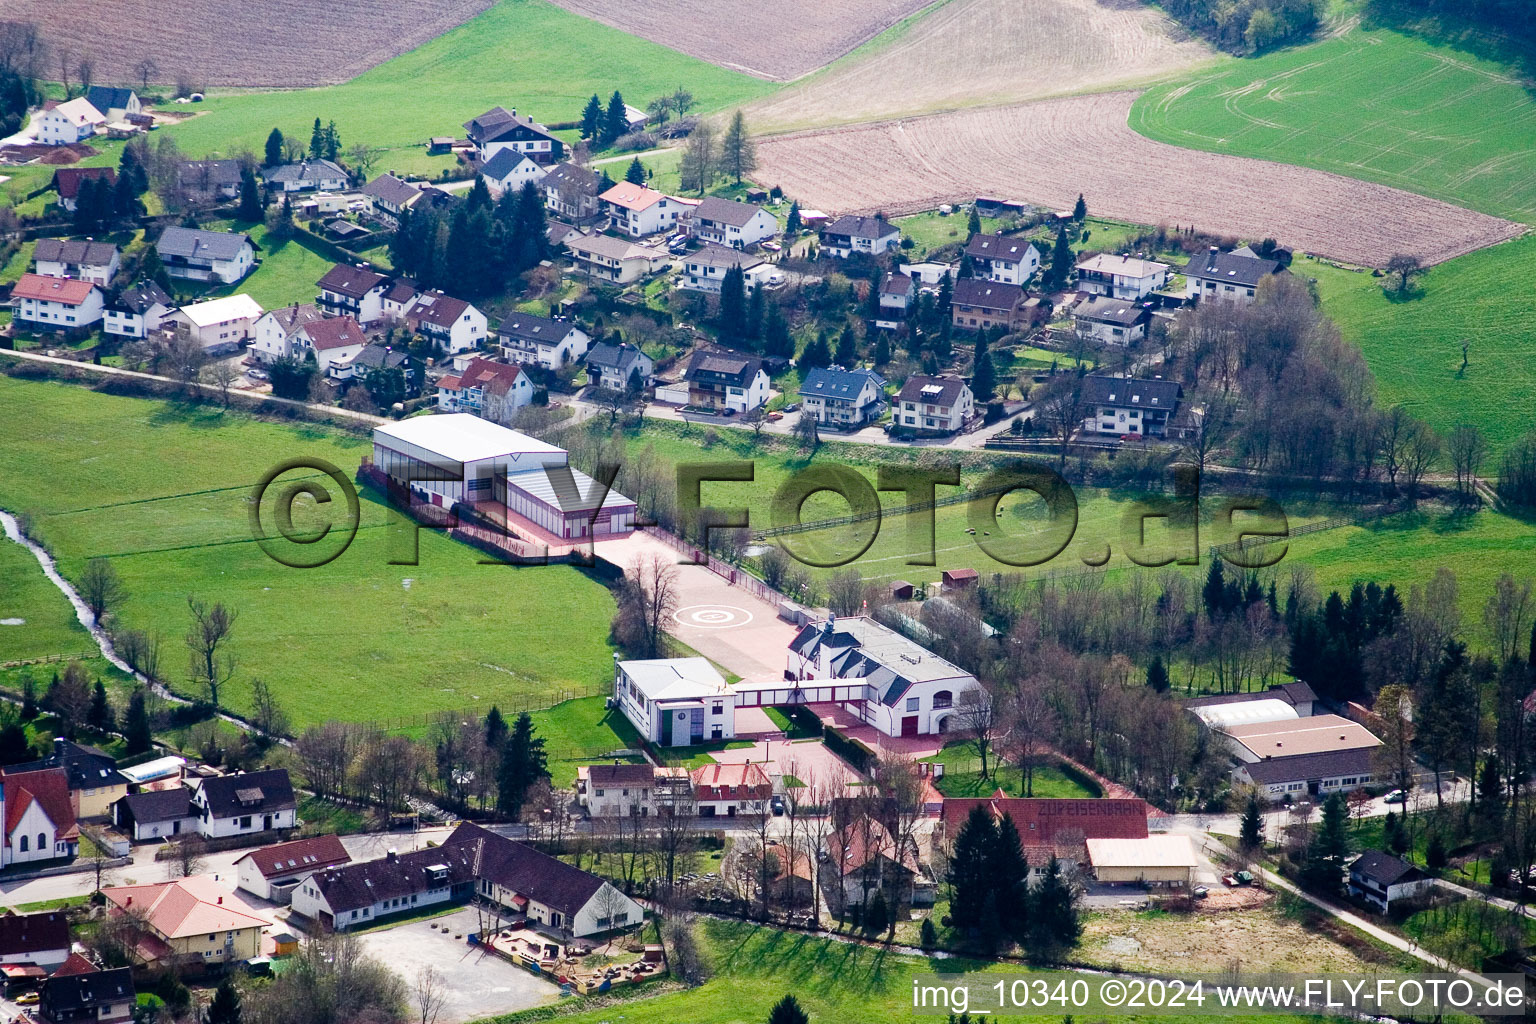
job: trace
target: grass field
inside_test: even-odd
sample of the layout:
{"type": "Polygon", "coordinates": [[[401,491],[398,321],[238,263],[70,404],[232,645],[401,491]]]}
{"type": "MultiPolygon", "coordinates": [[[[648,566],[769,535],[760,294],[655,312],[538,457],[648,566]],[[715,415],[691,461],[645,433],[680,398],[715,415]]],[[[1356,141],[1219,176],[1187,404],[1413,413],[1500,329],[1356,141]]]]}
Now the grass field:
{"type": "Polygon", "coordinates": [[[1536,222],[1536,180],[1529,172],[1531,154],[1536,151],[1536,101],[1510,69],[1388,30],[1356,30],[1309,46],[1279,50],[1251,60],[1227,63],[1146,92],[1131,109],[1130,126],[1147,137],[1181,146],[1304,165],[1390,185],[1522,222],[1536,222]]]}
{"type": "MultiPolygon", "coordinates": [[[[945,764],[945,774],[935,784],[946,797],[989,797],[1000,788],[1010,796],[1026,796],[1022,769],[1012,764],[1001,763],[994,755],[989,753],[989,775],[984,778],[980,775],[980,760],[973,745],[964,742],[947,745],[939,754],[922,759],[927,762],[945,764]]],[[[1034,768],[1030,795],[1043,798],[1097,798],[1103,795],[1096,786],[1091,788],[1067,773],[1058,764],[1042,763],[1034,768]]]]}
{"type": "MultiPolygon", "coordinates": [[[[250,538],[248,494],[265,470],[288,457],[322,457],[349,473],[368,448],[360,438],[311,426],[266,423],[208,408],[102,395],[75,387],[0,378],[0,405],[15,412],[0,424],[6,471],[0,474],[0,507],[27,512],[67,576],[76,578],[89,556],[110,556],[130,595],[120,611],[124,623],[158,632],[164,640],[163,669],[173,687],[188,690],[182,645],[188,595],[227,602],[239,615],[232,650],[240,664],[221,699],[236,711],[246,708],[253,674],[270,682],[297,727],[332,718],[366,721],[498,703],[505,712],[544,704],[563,693],[593,693],[611,672],[607,634],[613,606],[606,588],[569,566],[509,568],[479,564],[479,554],[432,531],[421,531],[417,565],[390,565],[404,553],[386,525],[386,508],[363,494],[357,542],[322,569],[297,570],[272,562],[250,538]]],[[[295,520],[301,530],[320,525],[300,501],[295,520]]]]}
{"type": "MultiPolygon", "coordinates": [[[[537,735],[545,739],[550,758],[548,764],[555,787],[568,788],[574,784],[577,766],[589,764],[618,750],[639,749],[639,737],[629,720],[620,712],[607,710],[603,696],[571,699],[550,709],[531,713],[537,735]]],[[[643,763],[643,756],[627,756],[623,759],[632,763],[643,763]]]]}
{"type": "Polygon", "coordinates": [[[76,617],[72,607],[60,591],[47,579],[33,554],[21,544],[13,542],[0,535],[0,663],[59,654],[74,654],[94,651],[94,642],[76,617]]]}
{"type": "Polygon", "coordinates": [[[342,85],[319,89],[209,95],[196,117],[169,129],[187,154],[229,154],[245,148],[258,153],[273,126],[307,143],[314,118],[336,121],[345,147],[361,142],[383,150],[374,172],[390,169],[432,173],[452,164],[450,157],[427,158],[424,142],[433,135],[462,135],[461,123],[497,104],[516,109],[546,123],[576,120],[592,93],[606,99],[618,88],[632,105],[643,107],[650,99],[684,86],[696,96],[698,113],[724,109],[772,91],[776,85],[715,66],[567,12],[543,0],[501,0],[494,7],[461,26],[342,85]]]}
{"type": "MultiPolygon", "coordinates": [[[[1528,236],[1438,265],[1415,280],[1414,296],[1404,301],[1388,296],[1381,279],[1299,258],[1294,272],[1317,278],[1324,311],[1337,322],[1345,337],[1359,345],[1378,382],[1378,405],[1401,404],[1442,432],[1464,422],[1479,426],[1497,452],[1531,428],[1528,399],[1536,389],[1536,301],[1529,288],[1510,287],[1510,282],[1536,280],[1536,238],[1528,236]],[[1462,370],[1461,341],[1470,341],[1468,368],[1462,370]]],[[[1496,464],[1488,465],[1485,474],[1496,475],[1496,464]]]]}

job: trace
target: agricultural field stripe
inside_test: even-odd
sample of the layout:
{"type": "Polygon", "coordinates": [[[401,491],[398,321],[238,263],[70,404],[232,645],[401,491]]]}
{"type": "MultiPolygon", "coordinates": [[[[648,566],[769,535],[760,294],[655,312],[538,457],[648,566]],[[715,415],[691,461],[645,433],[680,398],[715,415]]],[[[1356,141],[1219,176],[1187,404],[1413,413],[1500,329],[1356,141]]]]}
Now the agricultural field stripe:
{"type": "MultiPolygon", "coordinates": [[[[188,497],[192,497],[250,489],[256,486],[256,481],[247,483],[187,492],[82,507],[52,512],[45,512],[41,514],[51,517],[79,514],[87,512],[167,501],[188,497]]],[[[302,480],[324,478],[324,474],[317,473],[303,476],[284,477],[285,480],[302,480]]]]}

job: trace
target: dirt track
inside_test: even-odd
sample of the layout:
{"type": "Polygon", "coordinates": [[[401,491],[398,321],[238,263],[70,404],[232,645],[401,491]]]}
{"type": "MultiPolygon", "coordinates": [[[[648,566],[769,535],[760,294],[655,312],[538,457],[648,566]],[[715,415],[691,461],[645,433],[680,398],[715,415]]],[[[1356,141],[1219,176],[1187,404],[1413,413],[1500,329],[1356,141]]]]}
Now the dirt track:
{"type": "Polygon", "coordinates": [[[778,82],[792,80],[820,68],[927,5],[932,0],[776,0],[771,4],[756,0],[552,0],[562,8],[727,68],[778,82]]]}
{"type": "Polygon", "coordinates": [[[5,0],[3,17],[38,22],[51,48],[54,75],[61,50],[92,59],[96,82],[122,84],[139,82],[138,64],[147,56],[156,64],[150,82],[171,83],[182,77],[195,89],[214,86],[291,87],[340,83],[440,35],[490,7],[493,0],[400,0],[386,5],[375,0],[333,0],[321,6],[305,0],[248,0],[232,4],[199,0],[5,0]]]}
{"type": "Polygon", "coordinates": [[[1127,127],[1127,113],[1137,93],[1117,92],[781,136],[760,141],[758,181],[780,186],[804,205],[836,213],[883,211],[894,216],[989,194],[1067,209],[1082,192],[1093,214],[1140,223],[1188,226],[1249,239],[1275,238],[1285,245],[1351,262],[1381,267],[1396,252],[1413,254],[1429,265],[1523,233],[1524,226],[1388,187],[1305,168],[1187,150],[1146,139],[1127,127]]]}
{"type": "Polygon", "coordinates": [[[1215,57],[1213,50],[1141,0],[951,0],[925,15],[901,34],[828,70],[751,104],[746,114],[757,131],[779,131],[875,121],[979,105],[992,106],[1116,87],[1141,86],[1149,79],[1190,68],[1215,57]]]}

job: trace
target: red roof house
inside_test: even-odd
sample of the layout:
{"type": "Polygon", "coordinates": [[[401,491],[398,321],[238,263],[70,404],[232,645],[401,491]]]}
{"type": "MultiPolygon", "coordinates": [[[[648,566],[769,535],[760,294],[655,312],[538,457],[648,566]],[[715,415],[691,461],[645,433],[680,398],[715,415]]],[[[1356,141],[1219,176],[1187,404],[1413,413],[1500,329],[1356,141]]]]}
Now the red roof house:
{"type": "Polygon", "coordinates": [[[1083,859],[1086,839],[1138,839],[1147,837],[1149,806],[1139,798],[1066,799],[1007,797],[1000,791],[991,798],[945,798],[942,810],[942,825],[945,837],[952,842],[975,806],[987,807],[995,820],[1000,821],[1005,814],[1010,815],[1019,834],[1021,844],[1033,863],[1053,854],[1061,858],[1083,859]]]}
{"type": "Polygon", "coordinates": [[[62,767],[3,774],[4,824],[3,862],[7,865],[75,857],[78,852],[79,832],[70,797],[67,773],[62,767]]]}

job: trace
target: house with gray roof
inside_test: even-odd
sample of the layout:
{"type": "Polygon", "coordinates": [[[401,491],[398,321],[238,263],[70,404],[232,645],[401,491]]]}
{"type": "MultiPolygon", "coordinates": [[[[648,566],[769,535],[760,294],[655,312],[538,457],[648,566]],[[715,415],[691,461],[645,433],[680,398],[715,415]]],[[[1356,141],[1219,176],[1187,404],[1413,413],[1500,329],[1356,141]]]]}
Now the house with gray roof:
{"type": "Polygon", "coordinates": [[[531,314],[515,312],[503,319],[497,330],[497,339],[505,359],[510,362],[525,365],[535,365],[552,370],[556,370],[579,359],[586,354],[590,343],[590,336],[573,321],[552,319],[531,314]]]}
{"type": "Polygon", "coordinates": [[[1279,260],[1260,257],[1247,246],[1225,253],[1215,246],[1211,246],[1206,252],[1191,259],[1183,270],[1186,280],[1185,296],[1187,300],[1232,302],[1245,305],[1253,302],[1260,283],[1268,277],[1289,272],[1279,260]]]}
{"type": "Polygon", "coordinates": [[[554,214],[579,224],[595,220],[600,213],[601,174],[573,163],[565,162],[551,167],[539,185],[544,191],[546,208],[554,214]]]}
{"type": "Polygon", "coordinates": [[[974,394],[964,379],[953,375],[933,376],[914,374],[905,381],[894,406],[894,432],[931,436],[958,433],[975,419],[974,394]]]}
{"type": "Polygon", "coordinates": [[[677,281],[677,288],[719,295],[726,275],[734,267],[742,271],[746,288],[750,292],[772,270],[759,255],[717,244],[707,244],[683,256],[683,270],[677,281]]]}
{"type": "Polygon", "coordinates": [[[1104,344],[1124,347],[1145,339],[1147,326],[1151,318],[1151,310],[1145,303],[1099,295],[1090,295],[1081,301],[1072,312],[1075,329],[1079,336],[1104,344]]]}
{"type": "Polygon", "coordinates": [[[136,115],[142,112],[141,102],[135,91],[131,88],[94,85],[87,92],[86,97],[89,103],[105,116],[109,123],[122,122],[131,114],[136,115]]]}
{"type": "Polygon", "coordinates": [[[1085,411],[1083,423],[1083,433],[1121,436],[1166,437],[1182,398],[1182,387],[1178,382],[1160,378],[1148,379],[1090,375],[1083,379],[1082,395],[1085,411]]]}
{"type": "Polygon", "coordinates": [[[858,429],[877,419],[885,407],[884,392],[886,380],[872,370],[861,368],[849,369],[834,366],[813,368],[802,379],[799,393],[803,408],[801,415],[813,417],[821,426],[845,430],[858,429]]]}
{"type": "Polygon", "coordinates": [[[877,255],[897,248],[900,238],[900,231],[896,226],[880,217],[868,217],[847,215],[838,218],[822,228],[820,235],[821,252],[835,258],[847,259],[856,254],[877,255]]]}
{"type": "Polygon", "coordinates": [[[108,286],[120,267],[119,251],[114,244],[89,240],[77,241],[52,238],[41,238],[36,241],[33,257],[35,272],[41,276],[87,280],[104,288],[108,286]]]}
{"type": "Polygon", "coordinates": [[[202,203],[234,198],[238,195],[241,183],[242,169],[238,161],[233,159],[205,159],[184,161],[177,166],[177,177],[179,188],[184,198],[189,202],[202,203]]]}
{"type": "Polygon", "coordinates": [[[350,183],[350,175],[341,167],[331,160],[320,159],[301,161],[266,170],[263,175],[268,190],[286,193],[317,190],[334,191],[345,189],[350,183]]]}
{"type": "Polygon", "coordinates": [[[1039,270],[1041,256],[1035,246],[1026,239],[995,234],[977,233],[970,238],[964,251],[965,256],[969,257],[977,276],[1001,284],[1024,285],[1039,270]]]}
{"type": "Polygon", "coordinates": [[[142,280],[122,290],[104,306],[103,333],[132,338],[143,338],[158,330],[165,317],[172,309],[170,296],[153,281],[142,280]]]}
{"type": "Polygon", "coordinates": [[[588,352],[585,361],[587,366],[589,382],[601,387],[621,391],[627,389],[632,375],[638,374],[642,387],[649,382],[654,370],[654,361],[643,350],[629,343],[616,344],[604,342],[593,346],[588,352]]]}
{"type": "Polygon", "coordinates": [[[1387,914],[1393,901],[1408,899],[1426,891],[1434,885],[1434,879],[1422,870],[1398,857],[1378,850],[1365,850],[1350,864],[1348,889],[1351,895],[1368,903],[1380,913],[1387,914]]]}
{"type": "Polygon", "coordinates": [[[537,186],[547,174],[546,169],[529,155],[511,148],[502,148],[481,166],[480,176],[492,193],[498,195],[504,192],[520,190],[525,184],[532,183],[537,186]]]}
{"type": "Polygon", "coordinates": [[[245,233],[209,231],[172,226],[164,229],[155,247],[168,274],[173,277],[197,281],[236,284],[256,268],[258,245],[245,233]]]}
{"type": "Polygon", "coordinates": [[[692,232],[706,242],[737,249],[749,247],[774,237],[779,231],[779,223],[773,216],[759,206],[716,197],[706,197],[694,209],[690,220],[692,232]]]}
{"type": "Polygon", "coordinates": [[[688,406],[732,413],[748,413],[765,403],[769,396],[769,377],[760,357],[722,349],[697,349],[691,357],[684,378],[688,384],[688,406]]]}
{"type": "Polygon", "coordinates": [[[359,191],[372,199],[375,217],[393,227],[398,226],[400,216],[421,196],[421,188],[392,174],[385,173],[380,175],[362,187],[359,191]]]}

